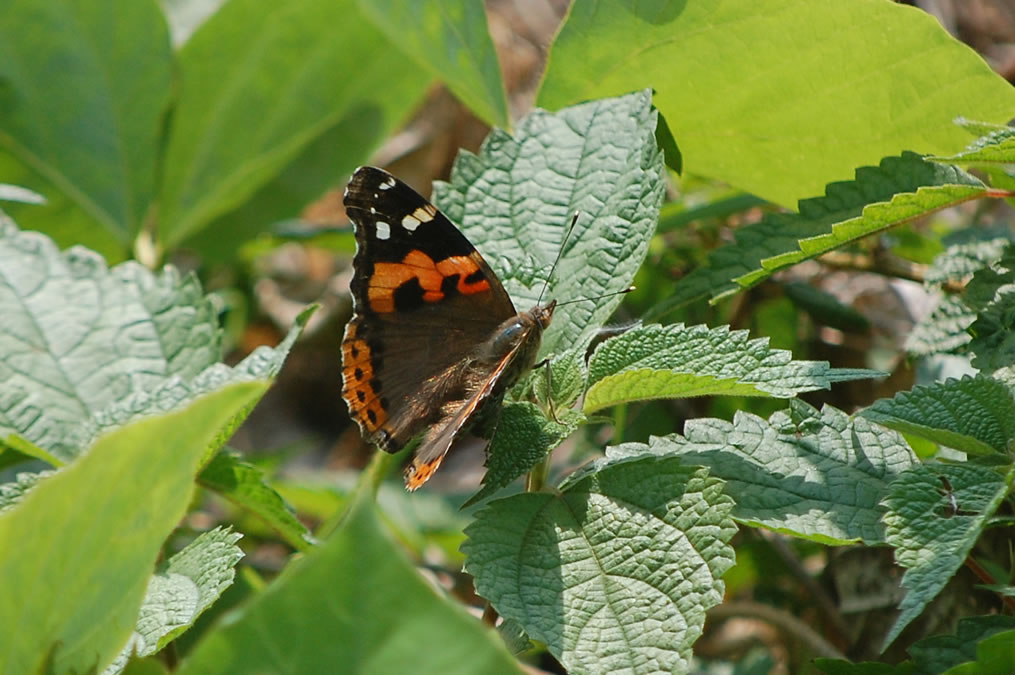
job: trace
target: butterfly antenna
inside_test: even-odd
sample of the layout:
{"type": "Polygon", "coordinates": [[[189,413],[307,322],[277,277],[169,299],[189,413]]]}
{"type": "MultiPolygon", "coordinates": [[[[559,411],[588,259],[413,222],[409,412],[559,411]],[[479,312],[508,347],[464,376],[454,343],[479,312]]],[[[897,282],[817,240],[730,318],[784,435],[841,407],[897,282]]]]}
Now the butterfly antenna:
{"type": "Polygon", "coordinates": [[[629,293],[635,290],[636,286],[631,286],[627,288],[619,291],[612,292],[597,296],[586,297],[557,303],[556,307],[578,303],[578,302],[593,301],[617,295],[621,295],[629,293]]]}
{"type": "Polygon", "coordinates": [[[547,290],[549,283],[562,256],[565,245],[581,215],[581,211],[575,211],[564,237],[559,248],[555,259],[547,277],[544,281],[544,285],[537,300],[537,305],[541,303],[542,298],[547,290]]]}

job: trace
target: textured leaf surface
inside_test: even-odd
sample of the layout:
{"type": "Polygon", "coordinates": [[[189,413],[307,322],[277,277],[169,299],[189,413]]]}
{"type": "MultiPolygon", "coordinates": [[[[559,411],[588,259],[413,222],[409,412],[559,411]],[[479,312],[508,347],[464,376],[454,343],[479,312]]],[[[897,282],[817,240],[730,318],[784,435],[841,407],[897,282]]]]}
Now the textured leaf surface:
{"type": "Polygon", "coordinates": [[[730,332],[727,326],[710,329],[703,325],[688,327],[679,324],[670,326],[652,325],[638,327],[602,343],[590,358],[588,380],[591,384],[586,394],[583,410],[588,413],[614,405],[637,400],[714,395],[774,396],[787,398],[801,392],[828,388],[834,382],[878,376],[879,372],[860,369],[833,369],[827,362],[793,361],[790,351],[769,348],[767,338],[749,339],[747,330],[730,332]]]}
{"type": "Polygon", "coordinates": [[[21,502],[24,496],[36,485],[43,479],[53,474],[49,470],[36,473],[23,472],[17,474],[14,480],[6,483],[0,483],[0,514],[12,508],[17,504],[21,502]]]}
{"type": "MultiPolygon", "coordinates": [[[[163,187],[160,235],[169,247],[196,233],[214,218],[236,208],[300,155],[307,146],[346,117],[371,112],[373,124],[358,130],[380,141],[410,111],[428,82],[422,72],[382,36],[360,12],[356,0],[309,0],[305,2],[264,4],[258,0],[236,0],[227,3],[194,33],[180,52],[179,102],[172,119],[163,187]]],[[[348,157],[342,144],[333,145],[334,165],[351,169],[363,156],[348,157]]]]}
{"type": "Polygon", "coordinates": [[[889,509],[883,518],[887,543],[895,547],[896,561],[907,569],[901,585],[908,590],[900,606],[901,613],[882,645],[886,648],[940,591],[963,563],[991,517],[1007,493],[1009,480],[991,470],[973,465],[924,464],[916,466],[900,475],[893,484],[883,503],[889,509]]]}
{"type": "Polygon", "coordinates": [[[165,569],[151,577],[140,610],[135,631],[117,658],[105,671],[103,675],[114,675],[123,671],[132,654],[141,657],[153,654],[192,625],[199,615],[207,609],[233,583],[235,566],[244,554],[235,544],[242,536],[227,529],[217,528],[203,534],[182,550],[170,558],[165,569]]]}
{"type": "Polygon", "coordinates": [[[321,546],[295,562],[267,590],[207,634],[178,671],[182,675],[255,672],[317,673],[334,672],[338,663],[341,673],[485,674],[520,673],[518,666],[495,634],[424,581],[385,533],[370,498],[360,493],[340,528],[321,546]]]}
{"type": "Polygon", "coordinates": [[[722,494],[721,482],[709,477],[704,469],[680,466],[676,459],[651,457],[616,463],[569,485],[561,494],[525,493],[492,502],[466,530],[466,571],[474,576],[477,590],[503,617],[518,622],[532,639],[542,641],[570,672],[618,672],[639,673],[682,672],[688,669],[692,645],[701,633],[706,610],[722,601],[723,585],[720,576],[733,565],[733,551],[727,542],[736,530],[728,515],[732,502],[722,494]]]}
{"type": "Polygon", "coordinates": [[[652,438],[648,444],[630,443],[607,449],[607,462],[647,453],[665,456],[677,455],[686,463],[708,466],[712,474],[726,481],[725,492],[736,501],[732,516],[739,521],[830,544],[842,544],[858,541],[876,545],[886,541],[881,519],[886,509],[879,504],[896,478],[914,465],[917,459],[898,433],[882,429],[861,418],[852,419],[829,405],[819,411],[796,399],[789,410],[775,413],[767,420],[738,410],[733,422],[704,418],[687,421],[684,433],[652,438]]]}
{"type": "Polygon", "coordinates": [[[766,215],[761,222],[736,230],[735,243],[710,251],[708,265],[693,272],[678,283],[674,295],[667,304],[673,307],[706,297],[717,299],[758,283],[776,271],[916,217],[984,194],[987,188],[976,178],[952,166],[934,164],[911,152],[905,152],[900,157],[885,157],[877,167],[868,166],[857,169],[854,180],[832,183],[826,186],[824,196],[799,202],[799,214],[774,213],[766,215]]]}
{"type": "Polygon", "coordinates": [[[537,405],[526,402],[507,404],[502,411],[496,434],[488,449],[487,468],[482,488],[464,503],[463,508],[487,498],[531,469],[546,457],[547,453],[577,429],[578,421],[575,412],[567,409],[559,411],[558,418],[563,424],[547,418],[537,405]]]}
{"type": "MultiPolygon", "coordinates": [[[[664,191],[662,157],[655,143],[656,113],[651,106],[651,93],[645,91],[618,98],[593,101],[551,114],[539,109],[520,121],[513,136],[497,129],[489,134],[478,155],[461,152],[454,165],[450,183],[434,185],[435,203],[459,225],[496,271],[518,308],[525,310],[535,304],[575,211],[582,213],[564,248],[547,297],[573,301],[627,289],[647,253],[648,241],[655,227],[664,191]]],[[[581,348],[623,299],[617,295],[559,308],[543,339],[542,354],[561,353],[568,348],[581,348]]]]}
{"type": "Polygon", "coordinates": [[[236,385],[201,398],[185,409],[170,415],[144,420],[103,436],[88,453],[40,483],[25,496],[22,502],[0,516],[0,578],[5,579],[5,591],[0,596],[0,673],[38,673],[51,655],[54,672],[85,672],[94,667],[103,668],[112,661],[132,632],[161,545],[186,512],[200,460],[228,422],[257,401],[268,385],[262,381],[236,385]],[[32,556],[18,554],[32,550],[32,556]]]}
{"type": "MultiPolygon", "coordinates": [[[[170,99],[171,53],[166,23],[157,4],[149,0],[119,0],[109,3],[74,2],[67,0],[41,3],[30,0],[8,0],[0,5],[0,82],[0,145],[45,179],[24,185],[49,196],[56,190],[68,197],[96,223],[102,226],[105,237],[126,249],[140,226],[153,195],[162,119],[170,99]]],[[[21,210],[27,225],[34,227],[33,215],[45,217],[45,208],[21,210]]]]}
{"type": "Polygon", "coordinates": [[[914,387],[911,391],[900,392],[893,398],[880,400],[860,413],[865,418],[906,434],[915,434],[940,444],[972,454],[981,454],[1006,451],[1009,443],[1015,440],[1015,401],[1010,390],[1002,383],[990,377],[978,376],[914,387]]]}
{"type": "Polygon", "coordinates": [[[930,158],[935,161],[974,166],[1010,166],[1015,165],[1015,128],[1009,127],[1003,127],[991,131],[971,144],[963,151],[952,156],[930,158]]]}
{"type": "Polygon", "coordinates": [[[967,287],[964,300],[976,313],[976,318],[968,329],[972,337],[968,348],[974,354],[973,365],[982,370],[990,372],[1015,364],[1015,291],[1015,246],[1009,246],[992,266],[977,270],[967,287]]]}
{"type": "Polygon", "coordinates": [[[906,150],[950,154],[966,145],[969,136],[952,122],[959,115],[995,122],[1007,122],[1015,108],[1015,90],[992,71],[976,53],[947,34],[933,16],[881,0],[728,0],[722,3],[666,1],[647,3],[608,0],[573,4],[552,48],[538,104],[551,109],[577,102],[651,86],[657,92],[655,102],[680,145],[685,169],[693,173],[716,178],[785,206],[821,191],[824,184],[849,177],[854,168],[906,150]]]}
{"type": "Polygon", "coordinates": [[[125,263],[109,270],[98,255],[78,247],[62,253],[44,236],[0,224],[0,313],[5,317],[5,329],[0,335],[0,435],[16,433],[65,462],[76,455],[100,432],[144,415],[168,411],[230,382],[273,377],[309,315],[305,312],[284,342],[275,349],[260,348],[232,369],[218,362],[221,355],[221,334],[213,308],[193,275],[183,279],[169,266],[158,276],[137,263],[125,263]]]}
{"type": "Polygon", "coordinates": [[[361,0],[359,7],[377,29],[386,35],[392,44],[430,72],[431,76],[442,80],[455,95],[479,117],[489,124],[504,128],[508,126],[506,98],[496,51],[488,31],[484,3],[450,1],[419,3],[406,3],[395,0],[361,0]]]}
{"type": "Polygon", "coordinates": [[[296,517],[276,491],[265,482],[265,476],[260,469],[244,461],[237,455],[224,450],[214,457],[204,468],[198,478],[200,484],[260,518],[283,537],[285,541],[298,550],[306,550],[314,541],[308,530],[296,517]]]}
{"type": "Polygon", "coordinates": [[[906,340],[905,349],[914,356],[923,356],[935,354],[951,354],[963,352],[971,339],[967,329],[975,321],[976,315],[958,296],[943,296],[929,315],[915,325],[906,340]]]}

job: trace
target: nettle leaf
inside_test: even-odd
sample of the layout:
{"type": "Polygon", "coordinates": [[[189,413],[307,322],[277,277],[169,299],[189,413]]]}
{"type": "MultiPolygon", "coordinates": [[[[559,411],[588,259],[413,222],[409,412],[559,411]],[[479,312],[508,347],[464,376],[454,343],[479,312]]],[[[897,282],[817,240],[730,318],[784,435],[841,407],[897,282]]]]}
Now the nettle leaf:
{"type": "Polygon", "coordinates": [[[611,406],[637,400],[714,395],[770,396],[788,398],[802,392],[828,388],[835,382],[879,376],[880,372],[863,369],[833,369],[827,362],[793,361],[791,351],[768,348],[768,338],[748,339],[748,330],[730,332],[727,326],[711,329],[702,325],[687,327],[678,324],[669,326],[651,325],[638,327],[600,344],[590,358],[588,380],[591,384],[586,394],[583,411],[589,413],[611,406]]]}
{"type": "Polygon", "coordinates": [[[910,675],[914,673],[948,673],[952,675],[971,675],[989,672],[994,673],[1011,672],[1015,664],[1011,663],[1015,650],[1015,617],[993,615],[964,618],[959,620],[955,635],[936,635],[919,640],[907,650],[913,657],[908,661],[894,665],[877,662],[851,663],[836,659],[816,659],[815,664],[821,671],[830,675],[865,675],[883,672],[890,675],[910,675]],[[986,670],[977,668],[967,671],[961,669],[961,664],[986,666],[986,670]],[[999,646],[1004,645],[1005,650],[993,652],[995,638],[999,646]]]}
{"type": "Polygon", "coordinates": [[[675,458],[641,457],[611,465],[566,486],[561,493],[524,493],[490,503],[466,529],[465,570],[474,576],[476,588],[505,619],[516,621],[532,639],[542,641],[569,672],[622,672],[637,673],[682,672],[688,668],[693,643],[701,633],[706,610],[722,601],[722,575],[733,565],[733,550],[727,543],[737,529],[728,515],[733,502],[722,494],[722,483],[700,468],[682,466],[675,458]]]}
{"type": "Polygon", "coordinates": [[[987,189],[981,181],[953,166],[935,164],[912,152],[905,152],[900,157],[885,157],[877,167],[863,167],[856,169],[855,180],[831,183],[826,187],[825,196],[799,201],[799,214],[769,213],[760,222],[736,230],[734,243],[709,252],[709,265],[696,270],[678,282],[674,295],[666,303],[668,307],[676,307],[706,297],[714,301],[760,282],[778,270],[817,256],[856,240],[879,232],[921,215],[983,195],[987,189]]]}
{"type": "Polygon", "coordinates": [[[924,319],[915,324],[905,343],[905,350],[913,356],[925,356],[935,354],[951,354],[964,352],[971,339],[967,329],[975,321],[976,315],[960,297],[950,295],[942,296],[932,312],[924,319]]]}
{"type": "Polygon", "coordinates": [[[915,465],[918,460],[898,433],[882,429],[861,418],[852,418],[828,405],[820,411],[796,399],[788,410],[775,413],[767,420],[739,410],[732,423],[718,419],[697,419],[686,421],[684,433],[652,438],[648,444],[629,443],[607,449],[606,463],[648,453],[664,456],[677,456],[686,464],[705,465],[713,475],[726,481],[725,492],[737,502],[731,515],[738,521],[833,545],[862,541],[868,544],[884,544],[885,536],[881,520],[886,510],[880,503],[898,476],[915,465]]]}
{"type": "MultiPolygon", "coordinates": [[[[161,146],[162,120],[170,101],[172,57],[167,27],[157,2],[117,2],[115,8],[95,3],[38,3],[31,0],[9,0],[0,7],[0,131],[0,146],[38,174],[25,186],[54,198],[54,191],[69,199],[86,215],[93,233],[89,235],[125,252],[142,223],[155,191],[155,169],[161,146]]],[[[50,216],[57,206],[55,199],[52,206],[17,210],[33,229],[44,223],[54,225],[53,235],[70,244],[69,228],[50,216]]]]}
{"type": "Polygon", "coordinates": [[[964,377],[960,380],[951,379],[925,386],[916,386],[910,391],[900,392],[890,399],[881,399],[858,414],[865,418],[903,433],[917,435],[939,444],[971,454],[1004,453],[1015,436],[1015,400],[1010,389],[999,381],[979,374],[975,377],[964,377]]]}
{"type": "Polygon", "coordinates": [[[43,479],[53,474],[53,471],[42,471],[37,473],[26,472],[18,473],[13,481],[5,483],[0,483],[0,513],[3,513],[21,502],[25,495],[43,479]]]}
{"type": "MultiPolygon", "coordinates": [[[[662,156],[655,141],[657,116],[648,90],[616,98],[599,100],[567,108],[555,114],[538,109],[519,122],[513,135],[495,129],[485,140],[478,155],[461,152],[455,162],[450,183],[434,184],[435,203],[458,225],[489,261],[520,309],[524,310],[536,303],[575,211],[581,214],[564,248],[547,296],[566,302],[621,291],[630,285],[647,252],[664,193],[662,156]]],[[[582,348],[623,299],[621,295],[560,307],[543,338],[541,354],[561,353],[570,348],[582,348]]]]}
{"type": "MultiPolygon", "coordinates": [[[[168,248],[198,233],[215,218],[240,206],[293,162],[315,141],[348,118],[361,119],[368,116],[371,122],[356,129],[378,145],[402,121],[428,86],[428,77],[362,15],[357,0],[314,0],[266,5],[258,0],[234,0],[226,3],[200,27],[180,50],[178,100],[172,117],[165,157],[166,169],[160,197],[160,237],[168,248]]],[[[335,171],[350,171],[363,156],[350,156],[344,143],[333,143],[330,149],[335,171]]],[[[361,152],[363,144],[357,140],[350,148],[361,152]]]]}
{"type": "Polygon", "coordinates": [[[48,668],[55,672],[88,672],[109,665],[129,638],[163,543],[186,512],[193,490],[194,479],[208,447],[214,444],[222,429],[263,395],[269,383],[260,381],[234,385],[200,398],[182,410],[163,416],[145,419],[102,436],[85,454],[39,483],[0,518],[0,558],[0,578],[4,579],[4,593],[0,594],[0,671],[15,673],[40,672],[48,668]],[[10,555],[16,551],[33,551],[32,555],[10,555]]]}
{"type": "Polygon", "coordinates": [[[557,408],[566,408],[573,405],[585,391],[587,378],[586,349],[582,348],[571,349],[552,359],[548,367],[550,371],[549,375],[544,368],[532,369],[523,385],[529,388],[537,401],[550,402],[557,408]]]}
{"type": "Polygon", "coordinates": [[[171,266],[157,275],[131,261],[109,269],[96,253],[77,247],[61,253],[49,239],[35,232],[22,232],[10,224],[0,223],[0,312],[5,318],[5,329],[0,335],[0,435],[17,434],[64,462],[72,459],[101,432],[146,414],[169,411],[230,382],[273,377],[309,314],[304,313],[284,343],[275,349],[258,349],[234,369],[217,362],[221,356],[221,333],[212,304],[193,275],[182,279],[171,266]]]}
{"type": "Polygon", "coordinates": [[[537,105],[552,108],[644,87],[656,89],[655,103],[680,142],[684,166],[785,206],[819,191],[826,183],[848,177],[853,168],[913,148],[939,154],[955,152],[967,142],[966,133],[952,123],[958,114],[999,123],[1010,119],[1015,108],[1015,91],[972,50],[948,34],[934,17],[898,5],[872,0],[842,2],[835,0],[726,0],[720,3],[668,2],[634,3],[621,0],[573,3],[552,45],[537,105]],[[772,40],[777,34],[793,39],[772,40]],[[751,58],[743,58],[748,44],[751,58]]]}
{"type": "Polygon", "coordinates": [[[368,491],[361,486],[337,530],[323,544],[292,563],[269,588],[208,631],[177,672],[181,675],[263,672],[374,674],[410,672],[421,675],[496,675],[522,672],[516,662],[493,631],[487,629],[461,607],[423,579],[386,532],[368,491]]]}
{"type": "Polygon", "coordinates": [[[297,550],[304,551],[316,542],[308,530],[292,512],[278,493],[265,482],[265,475],[259,468],[242,460],[238,455],[227,450],[219,453],[205,466],[198,478],[200,484],[261,519],[297,550]]]}
{"type": "Polygon", "coordinates": [[[481,489],[464,503],[463,507],[472,505],[488,497],[534,467],[545,458],[548,453],[578,428],[581,416],[569,408],[558,411],[559,422],[547,418],[544,412],[530,402],[517,402],[504,406],[496,433],[487,451],[486,471],[481,489]]]}
{"type": "Polygon", "coordinates": [[[886,649],[940,591],[963,563],[985,526],[1007,494],[1011,476],[1006,478],[989,469],[973,465],[920,464],[897,476],[882,504],[888,509],[884,516],[885,541],[895,548],[896,561],[907,569],[901,585],[908,590],[900,606],[901,613],[882,644],[886,649]]]}
{"type": "Polygon", "coordinates": [[[488,124],[504,127],[508,124],[507,102],[498,59],[487,25],[485,6],[481,3],[465,2],[415,3],[370,0],[359,2],[360,9],[373,23],[376,28],[387,35],[391,43],[429,71],[432,77],[442,80],[456,97],[488,124]]]}
{"type": "Polygon", "coordinates": [[[949,156],[927,158],[933,161],[982,167],[999,166],[1015,166],[1015,127],[1003,127],[991,131],[972,143],[962,152],[949,156]]]}
{"type": "Polygon", "coordinates": [[[190,627],[199,616],[233,583],[235,566],[244,555],[243,551],[234,544],[243,536],[226,528],[216,528],[201,535],[182,550],[170,558],[164,570],[154,575],[149,582],[140,610],[135,631],[117,658],[104,670],[104,675],[115,675],[123,671],[132,655],[142,657],[155,653],[190,627]]]}
{"type": "Polygon", "coordinates": [[[977,312],[975,321],[969,326],[968,330],[972,338],[968,347],[974,355],[972,362],[975,367],[990,372],[1015,364],[1015,322],[1012,318],[1015,314],[1015,247],[1009,246],[998,261],[991,266],[982,268],[975,273],[966,290],[966,304],[977,312]]]}

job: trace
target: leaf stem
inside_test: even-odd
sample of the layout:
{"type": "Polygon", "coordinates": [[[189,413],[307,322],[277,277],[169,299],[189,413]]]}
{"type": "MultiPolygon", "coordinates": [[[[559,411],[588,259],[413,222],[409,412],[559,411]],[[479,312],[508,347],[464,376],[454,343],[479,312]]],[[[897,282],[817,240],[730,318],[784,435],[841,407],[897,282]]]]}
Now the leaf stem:
{"type": "Polygon", "coordinates": [[[549,453],[547,456],[533,467],[529,472],[526,479],[526,492],[538,492],[544,489],[549,471],[549,453]]]}

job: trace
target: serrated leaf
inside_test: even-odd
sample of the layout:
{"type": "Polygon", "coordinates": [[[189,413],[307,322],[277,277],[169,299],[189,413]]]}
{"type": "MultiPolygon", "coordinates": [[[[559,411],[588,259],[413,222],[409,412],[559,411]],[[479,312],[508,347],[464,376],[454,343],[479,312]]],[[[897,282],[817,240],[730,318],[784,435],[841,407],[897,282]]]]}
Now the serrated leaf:
{"type": "Polygon", "coordinates": [[[482,3],[454,2],[405,3],[389,0],[361,0],[359,7],[377,29],[385,34],[392,44],[429,71],[430,75],[443,81],[455,96],[487,124],[504,127],[508,125],[507,104],[498,58],[488,30],[485,7],[482,3]]]}
{"type": "Polygon", "coordinates": [[[200,460],[223,426],[260,397],[268,386],[264,381],[235,385],[197,400],[184,410],[133,424],[103,436],[88,452],[32,489],[21,503],[0,516],[0,573],[6,588],[0,596],[0,671],[14,673],[38,672],[47,662],[54,672],[84,671],[109,665],[130,635],[160,548],[187,509],[200,460]]]}
{"type": "Polygon", "coordinates": [[[607,463],[647,453],[665,456],[679,456],[683,463],[705,465],[713,475],[726,481],[725,491],[736,503],[731,516],[746,524],[767,528],[832,545],[862,541],[868,544],[884,544],[885,536],[881,520],[886,510],[879,502],[887,495],[893,481],[918,461],[899,434],[882,429],[861,418],[851,418],[829,405],[819,411],[796,399],[789,410],[775,413],[767,420],[739,410],[732,423],[718,419],[696,419],[685,422],[685,433],[652,438],[648,444],[629,443],[607,449],[607,463]]]}
{"type": "Polygon", "coordinates": [[[131,261],[109,269],[98,255],[79,247],[60,253],[49,239],[37,233],[23,232],[0,223],[0,310],[6,321],[0,336],[0,435],[16,433],[65,462],[74,457],[99,433],[147,414],[166,412],[230,382],[273,377],[309,315],[305,312],[279,348],[257,350],[233,369],[217,362],[221,355],[221,333],[212,303],[205,297],[194,275],[182,279],[172,266],[157,275],[131,261]]]}
{"type": "Polygon", "coordinates": [[[519,402],[505,405],[494,437],[487,451],[486,471],[481,489],[463,504],[463,508],[479,502],[506,486],[541,462],[552,449],[578,428],[578,421],[573,410],[565,409],[558,412],[558,418],[563,424],[547,418],[537,405],[527,402],[519,402]]]}
{"type": "Polygon", "coordinates": [[[501,616],[519,623],[531,638],[545,643],[552,654],[572,673],[637,673],[682,672],[688,668],[692,645],[701,633],[706,610],[722,601],[723,583],[720,576],[733,565],[733,551],[727,542],[736,530],[728,515],[732,502],[722,494],[721,482],[709,477],[704,469],[681,466],[674,458],[643,457],[611,465],[568,486],[561,494],[524,493],[490,503],[466,529],[466,571],[474,576],[477,593],[488,599],[501,616]]]}
{"type": "Polygon", "coordinates": [[[873,377],[881,373],[862,369],[833,369],[827,362],[793,361],[790,351],[769,348],[767,338],[748,339],[748,330],[732,331],[726,326],[711,329],[703,325],[687,327],[677,324],[668,326],[650,325],[635,328],[600,344],[589,361],[589,388],[586,393],[583,411],[589,413],[611,406],[637,400],[715,395],[771,396],[788,398],[802,392],[829,388],[833,382],[873,377]]]}
{"type": "Polygon", "coordinates": [[[963,352],[971,339],[967,330],[976,318],[976,314],[958,297],[949,295],[941,297],[937,305],[927,317],[915,324],[905,343],[905,350],[915,356],[926,356],[936,354],[951,354],[963,352]]]}
{"type": "MultiPolygon", "coordinates": [[[[565,245],[547,297],[570,301],[616,293],[628,287],[646,254],[664,192],[662,156],[654,140],[657,118],[649,90],[577,105],[553,114],[538,109],[519,122],[513,135],[495,129],[484,142],[478,155],[460,152],[452,171],[451,182],[434,184],[434,201],[485,255],[519,308],[525,309],[536,303],[575,211],[582,213],[565,245]]],[[[570,348],[581,348],[621,302],[621,294],[559,307],[543,338],[541,354],[561,353],[570,348]]]]}
{"type": "MultiPolygon", "coordinates": [[[[373,124],[360,129],[379,143],[410,111],[428,83],[426,77],[375,29],[360,11],[356,0],[314,0],[266,5],[258,0],[232,0],[202,24],[179,53],[180,85],[166,152],[159,233],[168,248],[196,234],[214,219],[241,205],[300,155],[305,148],[348,116],[361,116],[366,109],[373,113],[373,124]]],[[[333,147],[337,164],[350,168],[363,158],[347,156],[342,144],[333,147]]]]}
{"type": "Polygon", "coordinates": [[[990,267],[984,267],[976,272],[966,288],[965,303],[977,312],[975,320],[969,325],[968,332],[972,337],[968,348],[974,355],[972,364],[983,371],[992,372],[1015,364],[1015,322],[1012,318],[1015,314],[1015,247],[1009,246],[998,261],[990,267]]]}
{"type": "Polygon", "coordinates": [[[974,465],[921,464],[897,476],[882,504],[888,509],[884,516],[885,541],[894,547],[896,562],[907,569],[900,584],[908,591],[900,606],[901,613],[882,644],[885,649],[940,591],[963,563],[990,518],[1006,495],[1010,480],[988,469],[974,465]]]}
{"type": "Polygon", "coordinates": [[[325,543],[294,563],[264,592],[233,614],[230,621],[213,627],[177,671],[182,675],[234,672],[351,673],[485,674],[520,673],[520,669],[497,636],[422,579],[385,532],[369,496],[362,485],[340,527],[325,543]]]}
{"type": "Polygon", "coordinates": [[[123,671],[132,655],[143,657],[155,653],[188,628],[233,582],[235,565],[245,554],[235,543],[243,536],[226,528],[216,528],[201,535],[182,550],[170,558],[164,570],[152,576],[139,612],[135,631],[117,658],[104,670],[104,675],[115,675],[123,671]]]}
{"type": "Polygon", "coordinates": [[[936,156],[928,158],[935,161],[981,167],[988,166],[1008,166],[1015,165],[1015,128],[1009,127],[1003,127],[992,131],[973,142],[963,151],[953,155],[940,157],[936,156]]]}
{"type": "Polygon", "coordinates": [[[979,180],[955,167],[935,164],[912,152],[905,152],[899,157],[885,157],[877,167],[857,168],[854,180],[832,183],[825,187],[825,196],[799,201],[799,214],[774,213],[766,215],[760,222],[736,230],[735,243],[710,251],[708,266],[697,269],[679,282],[666,306],[673,308],[707,296],[714,301],[759,283],[774,272],[932,211],[962,202],[984,193],[987,189],[979,180]]]}
{"type": "Polygon", "coordinates": [[[953,280],[962,281],[1000,259],[1005,249],[1012,241],[1011,237],[991,229],[975,228],[967,228],[962,230],[958,241],[949,242],[948,246],[941,254],[937,255],[925,274],[924,279],[927,284],[941,284],[953,280]]]}
{"type": "Polygon", "coordinates": [[[721,3],[637,2],[605,0],[573,4],[554,42],[537,104],[550,108],[652,86],[657,91],[655,102],[679,141],[685,168],[695,174],[710,176],[777,203],[790,206],[799,198],[819,193],[824,184],[850,176],[852,169],[911,148],[940,154],[953,152],[965,145],[969,136],[952,122],[959,115],[996,122],[1007,122],[1015,108],[1015,90],[985,64],[981,57],[947,33],[934,17],[896,4],[872,0],[845,3],[837,0],[728,0],[721,3]],[[794,37],[774,41],[776,35],[794,37]],[[743,57],[748,44],[751,58],[743,57]]]}
{"type": "MultiPolygon", "coordinates": [[[[148,0],[120,0],[109,5],[66,1],[40,3],[29,0],[9,0],[0,7],[0,107],[0,145],[46,179],[24,185],[45,194],[55,188],[72,201],[104,230],[104,237],[125,250],[140,227],[154,194],[156,161],[160,150],[161,122],[170,100],[172,55],[165,21],[157,4],[148,0]]],[[[35,213],[30,209],[18,211],[30,227],[36,215],[45,218],[46,207],[35,213]]]]}
{"type": "Polygon", "coordinates": [[[859,414],[867,419],[905,434],[914,434],[946,446],[972,454],[1003,453],[1015,437],[1015,399],[1007,386],[992,378],[984,376],[967,377],[960,380],[951,379],[926,386],[916,386],[910,391],[900,392],[890,399],[881,399],[859,414]]]}
{"type": "Polygon", "coordinates": [[[7,483],[0,483],[0,514],[12,508],[16,505],[21,502],[25,495],[41,481],[49,476],[53,475],[53,471],[43,471],[34,473],[26,472],[19,473],[15,476],[15,480],[7,483]]]}
{"type": "Polygon", "coordinates": [[[260,518],[283,537],[285,541],[299,551],[306,551],[315,541],[307,529],[292,512],[278,493],[266,483],[264,473],[258,468],[244,461],[237,455],[227,450],[216,455],[204,468],[198,478],[200,484],[260,518]]]}

